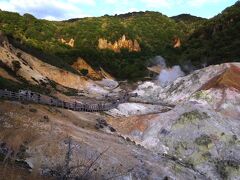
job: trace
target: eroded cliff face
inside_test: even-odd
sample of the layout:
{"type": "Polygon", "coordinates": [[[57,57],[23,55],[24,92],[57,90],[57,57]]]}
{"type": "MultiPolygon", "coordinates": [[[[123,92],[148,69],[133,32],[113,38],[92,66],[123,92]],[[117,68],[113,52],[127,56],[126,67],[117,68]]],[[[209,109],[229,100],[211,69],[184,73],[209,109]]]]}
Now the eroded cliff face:
{"type": "Polygon", "coordinates": [[[99,69],[101,70],[94,70],[84,59],[80,58],[79,57],[77,61],[73,63],[72,67],[81,73],[82,70],[87,70],[87,72],[86,76],[91,79],[94,80],[101,80],[105,78],[109,79],[113,79],[113,77],[111,75],[101,68],[99,69]]]}
{"type": "Polygon", "coordinates": [[[181,42],[180,37],[179,39],[178,37],[174,39],[174,46],[172,47],[176,48],[180,48],[181,46],[181,42]]]}
{"type": "Polygon", "coordinates": [[[23,77],[26,80],[32,84],[38,84],[47,83],[49,82],[47,78],[43,75],[37,71],[32,68],[27,62],[22,59],[21,60],[18,56],[20,55],[20,50],[18,51],[11,45],[7,42],[9,41],[3,41],[0,47],[0,62],[14,73],[17,76],[23,77]]]}
{"type": "Polygon", "coordinates": [[[119,52],[117,53],[121,52],[121,49],[128,49],[130,53],[131,52],[137,52],[141,51],[141,48],[137,40],[127,40],[125,35],[123,35],[119,40],[114,42],[115,43],[109,42],[107,42],[109,41],[103,38],[101,38],[99,39],[98,48],[101,49],[109,49],[114,51],[115,52],[119,52]]]}
{"type": "Polygon", "coordinates": [[[78,90],[88,90],[94,88],[99,90],[97,91],[102,91],[107,92],[103,88],[99,87],[95,82],[87,78],[70,72],[51,65],[46,63],[35,57],[23,51],[12,46],[7,40],[3,38],[3,40],[0,46],[0,63],[6,68],[10,70],[17,76],[22,78],[31,84],[38,85],[49,85],[51,80],[52,81],[62,86],[78,90]]]}
{"type": "Polygon", "coordinates": [[[60,41],[62,43],[67,45],[71,47],[74,47],[75,40],[72,38],[68,41],[62,38],[58,41],[60,41]]]}
{"type": "Polygon", "coordinates": [[[84,59],[80,58],[79,57],[77,61],[73,63],[72,67],[81,73],[82,70],[87,70],[86,76],[90,78],[95,80],[99,80],[102,79],[101,75],[94,70],[84,59]]]}

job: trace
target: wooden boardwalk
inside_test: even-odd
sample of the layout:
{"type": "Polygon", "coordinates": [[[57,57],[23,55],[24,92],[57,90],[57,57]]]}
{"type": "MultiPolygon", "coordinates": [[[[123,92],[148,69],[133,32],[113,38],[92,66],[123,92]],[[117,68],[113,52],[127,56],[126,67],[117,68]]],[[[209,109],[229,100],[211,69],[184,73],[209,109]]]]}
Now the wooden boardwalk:
{"type": "Polygon", "coordinates": [[[14,92],[6,90],[7,89],[3,90],[0,89],[0,99],[12,100],[13,101],[28,102],[36,104],[40,104],[45,105],[62,108],[71,110],[76,111],[91,112],[95,112],[108,111],[108,110],[116,108],[119,104],[128,101],[129,98],[138,95],[136,94],[129,94],[127,93],[121,97],[117,100],[112,102],[93,104],[86,104],[75,102],[69,102],[63,101],[59,99],[43,95],[40,94],[35,92],[24,90],[19,90],[19,92],[14,92]]]}

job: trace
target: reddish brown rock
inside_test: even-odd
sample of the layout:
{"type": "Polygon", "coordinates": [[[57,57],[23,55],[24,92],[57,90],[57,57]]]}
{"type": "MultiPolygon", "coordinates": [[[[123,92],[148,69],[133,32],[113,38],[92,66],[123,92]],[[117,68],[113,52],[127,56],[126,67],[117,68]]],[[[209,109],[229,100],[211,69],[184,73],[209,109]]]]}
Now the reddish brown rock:
{"type": "Polygon", "coordinates": [[[107,120],[109,124],[111,124],[116,130],[122,134],[129,134],[134,131],[143,132],[149,127],[149,122],[147,121],[150,121],[158,116],[159,115],[153,114],[150,115],[134,116],[123,118],[119,118],[113,119],[115,118],[110,118],[107,120]]]}
{"type": "Polygon", "coordinates": [[[114,79],[111,75],[101,68],[99,69],[101,70],[94,70],[84,59],[80,58],[78,58],[78,60],[71,66],[75,69],[80,72],[82,71],[80,70],[87,70],[88,72],[86,76],[91,79],[96,80],[102,80],[104,78],[110,79],[114,79]]]}
{"type": "Polygon", "coordinates": [[[174,39],[174,48],[180,48],[181,46],[181,42],[180,37],[179,39],[178,37],[174,39]]]}
{"type": "Polygon", "coordinates": [[[240,91],[240,67],[233,65],[229,65],[231,66],[227,69],[221,74],[215,77],[210,80],[205,84],[202,86],[201,90],[207,90],[213,88],[232,88],[236,89],[240,91]]]}

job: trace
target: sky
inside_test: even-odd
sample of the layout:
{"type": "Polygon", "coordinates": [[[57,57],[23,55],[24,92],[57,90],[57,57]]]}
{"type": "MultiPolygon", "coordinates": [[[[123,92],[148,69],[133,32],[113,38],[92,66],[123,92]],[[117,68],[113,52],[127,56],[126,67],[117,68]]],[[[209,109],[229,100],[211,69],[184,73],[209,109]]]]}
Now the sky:
{"type": "Polygon", "coordinates": [[[121,14],[129,12],[138,11],[157,11],[162,13],[168,16],[172,16],[184,13],[192,14],[193,15],[207,18],[211,18],[219,13],[227,7],[232,5],[238,0],[0,0],[0,9],[14,12],[18,12],[22,15],[25,13],[29,13],[33,15],[38,18],[52,20],[66,20],[71,18],[94,17],[102,16],[106,14],[110,15],[121,14]]]}

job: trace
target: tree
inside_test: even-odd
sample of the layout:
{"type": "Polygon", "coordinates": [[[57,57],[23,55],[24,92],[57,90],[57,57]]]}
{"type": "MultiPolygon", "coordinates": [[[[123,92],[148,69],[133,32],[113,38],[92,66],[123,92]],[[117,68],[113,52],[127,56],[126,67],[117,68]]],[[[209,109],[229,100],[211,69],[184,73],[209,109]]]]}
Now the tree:
{"type": "Polygon", "coordinates": [[[81,69],[80,71],[83,76],[87,76],[88,74],[88,70],[86,69],[81,69]]]}

